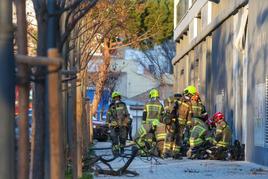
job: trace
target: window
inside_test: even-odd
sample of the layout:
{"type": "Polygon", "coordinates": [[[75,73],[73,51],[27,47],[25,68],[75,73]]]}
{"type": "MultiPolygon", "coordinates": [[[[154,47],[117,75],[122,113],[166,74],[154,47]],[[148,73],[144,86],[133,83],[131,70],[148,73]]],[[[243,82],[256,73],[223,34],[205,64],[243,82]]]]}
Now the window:
{"type": "Polygon", "coordinates": [[[184,69],[181,69],[180,75],[182,76],[184,73],[184,69]]]}
{"type": "Polygon", "coordinates": [[[193,70],[194,70],[194,66],[195,68],[194,64],[191,64],[191,65],[190,69],[193,70]]]}
{"type": "Polygon", "coordinates": [[[177,11],[177,18],[176,20],[178,25],[179,23],[185,15],[187,13],[189,5],[189,0],[180,0],[178,4],[177,5],[177,9],[176,7],[177,11]]]}
{"type": "Polygon", "coordinates": [[[199,65],[199,59],[196,59],[195,62],[195,66],[198,67],[199,65]]]}

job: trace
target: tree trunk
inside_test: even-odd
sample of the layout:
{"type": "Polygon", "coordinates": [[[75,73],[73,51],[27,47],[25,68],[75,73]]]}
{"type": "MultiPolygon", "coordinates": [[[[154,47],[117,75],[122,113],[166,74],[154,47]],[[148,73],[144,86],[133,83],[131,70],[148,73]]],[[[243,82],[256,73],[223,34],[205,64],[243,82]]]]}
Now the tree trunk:
{"type": "Polygon", "coordinates": [[[70,136],[69,142],[70,146],[70,152],[72,160],[72,171],[73,179],[77,179],[77,143],[76,138],[77,140],[76,123],[76,119],[75,121],[76,115],[76,80],[72,80],[71,83],[71,88],[70,92],[68,96],[68,130],[69,130],[68,132],[70,136]]]}
{"type": "MultiPolygon", "coordinates": [[[[18,170],[18,174],[17,178],[24,179],[29,179],[29,168],[30,158],[29,151],[30,153],[29,140],[29,127],[28,118],[29,96],[29,84],[28,77],[29,73],[28,72],[29,70],[27,65],[20,64],[18,67],[19,87],[19,121],[18,125],[19,129],[18,152],[18,161],[17,166],[18,170]]],[[[16,6],[17,28],[16,36],[18,47],[18,53],[23,55],[27,55],[27,30],[26,13],[26,9],[25,0],[15,0],[16,6]]]]}
{"type": "Polygon", "coordinates": [[[92,122],[93,116],[91,110],[92,112],[92,104],[89,104],[89,122],[88,120],[89,126],[89,139],[90,143],[93,143],[93,120],[92,122]]]}
{"type": "MultiPolygon", "coordinates": [[[[34,127],[32,138],[32,147],[31,164],[31,168],[32,172],[31,177],[33,179],[43,179],[45,175],[44,169],[45,165],[44,166],[45,154],[45,129],[46,125],[45,116],[45,79],[46,69],[43,67],[37,67],[35,74],[37,78],[37,82],[34,84],[33,97],[33,120],[32,120],[34,127]]],[[[47,26],[45,18],[46,18],[45,13],[45,7],[42,8],[37,16],[38,30],[37,56],[46,56],[47,51],[46,42],[46,30],[47,26]]]]}
{"type": "Polygon", "coordinates": [[[78,80],[80,83],[81,84],[77,84],[76,97],[76,102],[77,106],[76,111],[76,125],[77,139],[76,137],[77,145],[77,149],[76,153],[77,161],[77,171],[78,177],[82,177],[82,95],[81,78],[81,73],[82,72],[78,73],[78,80]]]}
{"type": "Polygon", "coordinates": [[[0,143],[0,179],[15,179],[15,168],[14,133],[14,124],[15,112],[14,108],[15,102],[15,69],[13,49],[13,34],[12,13],[12,1],[8,0],[0,0],[0,28],[1,26],[0,35],[0,118],[1,116],[0,125],[1,136],[0,143]]]}
{"type": "Polygon", "coordinates": [[[103,55],[103,63],[100,67],[99,74],[99,78],[96,84],[96,86],[94,98],[92,105],[92,107],[91,114],[94,115],[96,114],[99,102],[101,98],[103,90],[105,86],[105,83],[107,79],[107,75],[109,71],[110,61],[111,63],[111,57],[109,47],[109,39],[105,38],[104,40],[103,55]]]}
{"type": "Polygon", "coordinates": [[[83,96],[82,113],[82,126],[83,146],[83,155],[87,155],[88,148],[89,144],[88,125],[88,117],[87,112],[88,102],[89,102],[86,97],[87,83],[87,79],[88,77],[87,72],[88,74],[87,69],[86,69],[82,71],[82,88],[83,96]]]}

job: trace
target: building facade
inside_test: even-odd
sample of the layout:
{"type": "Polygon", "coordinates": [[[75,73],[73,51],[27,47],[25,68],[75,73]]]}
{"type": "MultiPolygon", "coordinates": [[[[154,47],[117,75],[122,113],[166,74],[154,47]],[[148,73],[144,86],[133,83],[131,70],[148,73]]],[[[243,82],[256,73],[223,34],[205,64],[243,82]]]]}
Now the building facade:
{"type": "Polygon", "coordinates": [[[246,160],[265,165],[268,165],[268,71],[266,67],[268,64],[268,1],[264,0],[174,0],[174,39],[176,42],[176,55],[173,60],[175,81],[174,88],[174,92],[180,92],[188,85],[195,85],[198,89],[204,102],[210,114],[220,111],[224,112],[225,116],[233,131],[233,139],[239,139],[246,147],[246,160]]]}
{"type": "Polygon", "coordinates": [[[113,62],[111,66],[111,67],[116,66],[117,70],[119,70],[121,73],[118,80],[115,88],[116,90],[121,92],[124,97],[130,98],[134,96],[138,95],[150,89],[159,85],[159,82],[155,79],[153,77],[150,73],[148,73],[138,61],[138,60],[118,60],[113,62]]]}
{"type": "MultiPolygon", "coordinates": [[[[161,85],[161,90],[159,91],[164,94],[171,95],[172,90],[173,86],[173,77],[171,74],[167,74],[163,75],[162,80],[162,85],[159,79],[156,79],[148,69],[146,69],[140,64],[139,60],[131,59],[127,59],[129,60],[121,60],[113,61],[110,68],[114,68],[120,71],[120,75],[116,83],[116,85],[115,90],[116,90],[122,93],[122,95],[128,98],[132,98],[147,92],[153,88],[158,88],[158,90],[161,85]]],[[[162,96],[165,97],[167,96],[162,96]]]]}

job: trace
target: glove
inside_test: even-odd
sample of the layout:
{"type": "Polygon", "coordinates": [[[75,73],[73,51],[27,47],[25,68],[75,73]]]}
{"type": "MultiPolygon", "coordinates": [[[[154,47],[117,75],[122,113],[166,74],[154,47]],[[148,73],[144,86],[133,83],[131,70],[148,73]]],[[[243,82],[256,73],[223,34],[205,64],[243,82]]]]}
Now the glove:
{"type": "Polygon", "coordinates": [[[116,121],[112,121],[110,124],[110,127],[116,127],[117,126],[117,122],[116,121]]]}

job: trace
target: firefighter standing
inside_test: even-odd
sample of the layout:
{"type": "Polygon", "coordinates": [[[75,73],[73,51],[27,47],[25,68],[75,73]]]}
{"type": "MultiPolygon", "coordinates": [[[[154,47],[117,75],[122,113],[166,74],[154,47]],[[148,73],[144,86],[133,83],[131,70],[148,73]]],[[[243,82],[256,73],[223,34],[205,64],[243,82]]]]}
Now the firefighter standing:
{"type": "Polygon", "coordinates": [[[149,148],[153,150],[155,149],[157,150],[153,151],[155,155],[158,155],[158,153],[162,153],[165,137],[165,126],[162,122],[163,115],[164,109],[162,105],[159,100],[159,94],[158,90],[154,89],[152,89],[149,94],[150,101],[145,105],[143,115],[143,122],[138,132],[138,136],[136,138],[137,145],[140,145],[137,147],[143,148],[144,146],[148,150],[149,148]]]}
{"type": "Polygon", "coordinates": [[[193,111],[192,107],[191,98],[196,94],[198,94],[196,88],[193,86],[188,86],[188,87],[184,89],[183,97],[181,101],[182,102],[177,104],[182,106],[179,107],[176,115],[179,116],[180,132],[180,137],[182,140],[183,146],[187,148],[188,146],[188,142],[190,134],[190,130],[193,126],[193,121],[192,117],[193,115],[193,111]]]}
{"type": "Polygon", "coordinates": [[[163,151],[162,156],[163,158],[170,157],[172,156],[173,146],[176,145],[172,143],[174,143],[178,133],[178,122],[176,122],[176,120],[171,114],[175,105],[175,102],[181,98],[183,96],[180,94],[175,94],[174,96],[168,97],[168,98],[164,100],[164,108],[165,112],[164,113],[163,122],[165,123],[166,139],[165,139],[163,151]]]}
{"type": "Polygon", "coordinates": [[[168,131],[165,143],[164,150],[164,157],[169,157],[170,155],[174,158],[176,159],[180,159],[181,157],[181,148],[183,144],[184,134],[184,133],[187,128],[190,129],[192,124],[192,110],[190,100],[191,96],[195,94],[196,92],[196,88],[192,86],[188,86],[184,91],[183,97],[179,98],[180,99],[175,100],[174,106],[171,113],[171,120],[169,125],[172,127],[168,130],[168,131]]]}
{"type": "Polygon", "coordinates": [[[154,151],[155,155],[162,155],[163,152],[164,142],[166,136],[165,129],[165,125],[161,122],[163,122],[164,109],[162,104],[160,103],[159,98],[159,91],[155,89],[152,89],[149,94],[150,101],[145,105],[143,116],[143,121],[148,124],[152,124],[153,134],[153,140],[155,140],[156,148],[155,146],[156,151],[154,151]],[[153,121],[153,125],[152,123],[153,121]]]}
{"type": "Polygon", "coordinates": [[[164,111],[163,105],[160,103],[159,98],[159,94],[158,90],[154,89],[152,89],[149,94],[149,98],[150,98],[149,102],[145,105],[143,115],[143,122],[147,123],[151,123],[152,121],[156,119],[160,122],[162,122],[162,119],[164,111]]]}
{"type": "Polygon", "coordinates": [[[106,122],[109,127],[111,132],[112,148],[113,153],[116,157],[120,153],[124,153],[124,148],[126,143],[127,135],[127,130],[128,120],[129,114],[125,103],[121,101],[121,95],[120,93],[116,91],[112,93],[112,100],[113,100],[108,109],[106,122]]]}
{"type": "Polygon", "coordinates": [[[193,114],[192,119],[194,123],[195,121],[195,119],[199,119],[203,121],[206,121],[208,117],[208,115],[204,105],[203,105],[199,95],[197,92],[196,94],[191,97],[192,110],[193,114]]]}

